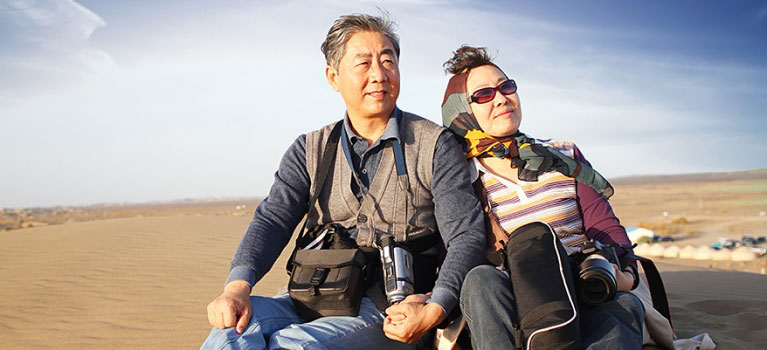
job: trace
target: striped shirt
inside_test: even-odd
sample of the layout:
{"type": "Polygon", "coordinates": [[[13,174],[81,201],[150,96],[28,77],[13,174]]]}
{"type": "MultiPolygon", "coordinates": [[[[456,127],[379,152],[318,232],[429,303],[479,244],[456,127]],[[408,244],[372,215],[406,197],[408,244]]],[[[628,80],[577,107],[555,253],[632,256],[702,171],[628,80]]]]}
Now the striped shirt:
{"type": "MultiPolygon", "coordinates": [[[[555,171],[539,174],[538,181],[528,182],[520,180],[516,183],[494,175],[474,157],[474,166],[481,171],[481,179],[487,192],[488,201],[502,228],[509,233],[528,223],[539,221],[549,224],[557,234],[564,245],[571,247],[580,245],[587,240],[582,219],[582,215],[577,202],[576,183],[574,179],[555,171]]],[[[574,158],[574,144],[570,142],[554,142],[546,140],[536,140],[536,142],[555,148],[565,155],[574,158]]]]}

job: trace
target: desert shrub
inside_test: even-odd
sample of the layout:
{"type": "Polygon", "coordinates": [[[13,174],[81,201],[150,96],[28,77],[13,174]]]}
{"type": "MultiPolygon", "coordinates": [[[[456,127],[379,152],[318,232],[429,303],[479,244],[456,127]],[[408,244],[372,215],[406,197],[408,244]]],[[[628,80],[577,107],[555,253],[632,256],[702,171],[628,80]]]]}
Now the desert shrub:
{"type": "Polygon", "coordinates": [[[671,221],[672,224],[679,225],[684,225],[688,224],[688,220],[684,217],[680,217],[671,221]]]}
{"type": "Polygon", "coordinates": [[[639,238],[636,243],[638,244],[642,244],[645,243],[649,244],[653,243],[652,238],[647,236],[643,236],[639,238]]]}
{"type": "Polygon", "coordinates": [[[702,232],[699,231],[687,229],[686,228],[683,232],[684,235],[688,235],[690,236],[694,235],[698,235],[702,232]]]}
{"type": "Polygon", "coordinates": [[[679,232],[679,228],[675,226],[671,225],[660,225],[659,227],[654,230],[657,235],[663,236],[667,236],[675,234],[679,232]]]}

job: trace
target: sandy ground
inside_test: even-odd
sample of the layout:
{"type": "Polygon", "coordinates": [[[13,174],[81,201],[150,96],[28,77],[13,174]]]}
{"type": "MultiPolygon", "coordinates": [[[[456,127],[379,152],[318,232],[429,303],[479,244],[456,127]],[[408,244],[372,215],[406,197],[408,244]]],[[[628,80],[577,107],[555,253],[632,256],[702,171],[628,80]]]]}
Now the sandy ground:
{"type": "Polygon", "coordinates": [[[675,244],[710,245],[720,237],[740,240],[744,235],[757,236],[767,236],[767,170],[753,171],[759,178],[739,179],[732,179],[720,174],[716,181],[700,182],[676,182],[672,181],[655,183],[645,177],[642,183],[625,183],[619,179],[615,183],[616,193],[610,200],[611,205],[624,226],[642,226],[655,229],[657,232],[670,231],[671,235],[679,241],[675,244]],[[675,223],[681,220],[685,223],[675,223]]]}
{"type": "MultiPolygon", "coordinates": [[[[115,219],[76,223],[0,232],[0,349],[197,349],[209,332],[205,311],[206,303],[219,294],[228,271],[228,264],[248,222],[249,217],[201,216],[164,216],[115,219]]],[[[714,270],[701,267],[674,265],[662,261],[660,265],[668,289],[674,323],[679,336],[689,336],[708,331],[721,349],[767,349],[767,276],[733,271],[714,270]]],[[[282,254],[273,271],[253,289],[256,295],[272,295],[287,282],[282,254]]]]}
{"type": "Polygon", "coordinates": [[[664,280],[671,309],[672,321],[677,335],[681,337],[690,337],[707,331],[716,344],[718,349],[767,349],[767,276],[763,275],[743,272],[711,269],[660,262],[657,264],[664,280]]]}

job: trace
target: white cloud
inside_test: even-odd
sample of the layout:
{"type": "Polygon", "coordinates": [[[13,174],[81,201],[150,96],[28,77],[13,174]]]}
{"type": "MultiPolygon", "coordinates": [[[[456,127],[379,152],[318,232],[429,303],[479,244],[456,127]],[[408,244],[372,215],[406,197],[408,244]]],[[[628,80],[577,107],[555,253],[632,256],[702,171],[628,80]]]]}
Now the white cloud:
{"type": "Polygon", "coordinates": [[[72,0],[47,1],[33,0],[9,0],[4,4],[6,17],[18,25],[21,39],[41,44],[41,46],[57,48],[68,48],[72,46],[84,44],[96,28],[107,24],[96,14],[72,0]]]}
{"type": "Polygon", "coordinates": [[[107,54],[91,45],[88,40],[95,30],[106,25],[99,16],[76,2],[69,0],[50,1],[20,0],[8,0],[0,5],[0,29],[4,30],[3,45],[7,47],[0,58],[0,74],[4,75],[4,79],[0,82],[0,96],[24,98],[42,93],[48,93],[77,84],[94,75],[106,70],[114,69],[115,65],[107,54]]]}
{"type": "MultiPolygon", "coordinates": [[[[0,44],[0,106],[4,128],[0,129],[1,146],[18,150],[0,154],[0,164],[27,164],[6,169],[0,177],[1,206],[143,200],[224,195],[265,195],[282,153],[297,135],[342,117],[343,100],[328,87],[323,75],[324,63],[319,47],[331,23],[340,15],[353,12],[378,13],[373,3],[322,2],[310,4],[294,1],[276,3],[234,2],[223,6],[216,2],[166,3],[159,13],[154,6],[135,8],[138,12],[94,14],[73,1],[0,3],[0,30],[7,29],[13,45],[24,50],[4,51],[0,44]],[[26,181],[36,186],[13,186],[26,181]]],[[[524,113],[523,130],[537,137],[567,139],[577,142],[592,162],[607,176],[645,173],[702,171],[745,164],[742,160],[727,163],[706,161],[727,150],[727,141],[736,138],[755,150],[764,142],[742,136],[726,127],[742,124],[752,128],[732,106],[732,101],[742,101],[749,92],[764,95],[764,73],[748,67],[714,64],[669,52],[646,52],[603,44],[601,40],[641,37],[645,32],[604,32],[588,27],[568,26],[523,14],[478,10],[463,3],[437,4],[420,1],[385,4],[399,24],[402,48],[402,91],[398,105],[440,123],[439,107],[448,77],[442,73],[442,63],[463,42],[497,50],[499,64],[519,82],[524,113]],[[648,162],[648,168],[637,168],[625,155],[648,162]]]]}

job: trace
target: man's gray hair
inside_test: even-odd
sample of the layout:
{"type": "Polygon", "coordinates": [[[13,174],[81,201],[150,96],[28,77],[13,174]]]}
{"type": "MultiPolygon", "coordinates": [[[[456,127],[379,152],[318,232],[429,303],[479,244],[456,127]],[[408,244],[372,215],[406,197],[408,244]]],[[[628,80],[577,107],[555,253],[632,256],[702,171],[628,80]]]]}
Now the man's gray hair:
{"type": "Polygon", "coordinates": [[[383,11],[380,17],[363,14],[359,14],[345,15],[336,20],[329,30],[325,40],[321,45],[321,49],[326,59],[327,64],[337,70],[340,61],[344,53],[346,43],[352,35],[358,32],[367,31],[378,32],[384,34],[393,44],[397,56],[399,59],[400,51],[399,40],[398,35],[394,32],[395,22],[389,18],[388,12],[383,11]]]}

